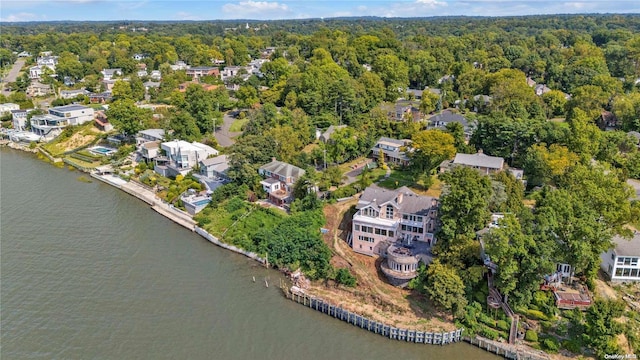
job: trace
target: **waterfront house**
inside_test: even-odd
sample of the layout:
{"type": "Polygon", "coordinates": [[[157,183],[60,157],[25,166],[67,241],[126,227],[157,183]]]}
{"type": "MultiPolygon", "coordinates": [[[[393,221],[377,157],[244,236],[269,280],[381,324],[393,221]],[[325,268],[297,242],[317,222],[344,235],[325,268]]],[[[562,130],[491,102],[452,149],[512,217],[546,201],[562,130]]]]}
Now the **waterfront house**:
{"type": "Polygon", "coordinates": [[[211,147],[195,141],[191,143],[180,140],[175,140],[167,142],[161,143],[161,149],[165,155],[156,157],[154,170],[164,176],[176,176],[179,174],[185,175],[190,172],[195,165],[201,160],[214,155],[218,155],[218,151],[211,147]]]}
{"type": "Polygon", "coordinates": [[[20,109],[16,110],[11,110],[13,128],[20,131],[24,131],[26,127],[27,121],[27,117],[28,111],[32,111],[30,110],[23,110],[20,109]]]}
{"type": "Polygon", "coordinates": [[[203,210],[210,202],[211,198],[207,196],[205,192],[197,193],[194,189],[190,189],[181,195],[180,199],[184,206],[186,211],[192,216],[203,210]]]}
{"type": "Polygon", "coordinates": [[[80,105],[66,105],[50,108],[47,114],[33,116],[30,121],[32,132],[38,135],[48,137],[54,137],[58,135],[64,127],[71,125],[79,125],[94,120],[94,109],[80,105]]]}
{"type": "Polygon", "coordinates": [[[200,165],[200,174],[201,174],[209,178],[214,178],[216,177],[224,179],[228,179],[227,172],[230,167],[229,162],[227,155],[221,155],[219,156],[200,160],[199,167],[200,165]]]}
{"type": "Polygon", "coordinates": [[[438,199],[433,197],[418,195],[405,186],[395,190],[385,189],[374,184],[365,189],[356,206],[356,212],[353,216],[352,223],[352,247],[355,252],[371,256],[376,255],[382,255],[387,246],[397,241],[401,241],[409,245],[415,242],[421,242],[432,246],[435,242],[434,234],[437,227],[437,217],[438,199]]]}
{"type": "Polygon", "coordinates": [[[258,171],[261,176],[265,177],[265,180],[261,181],[264,191],[267,192],[269,201],[279,206],[289,204],[293,199],[293,186],[297,180],[305,174],[305,170],[293,165],[279,161],[278,162],[274,157],[271,162],[260,167],[258,171]]]}
{"type": "Polygon", "coordinates": [[[609,277],[612,282],[635,282],[640,281],[640,232],[636,231],[630,239],[617,236],[612,239],[613,248],[601,255],[601,268],[609,277]]]}
{"type": "MultiPolygon", "coordinates": [[[[481,173],[487,175],[495,173],[502,170],[504,167],[504,159],[500,157],[495,157],[484,154],[481,149],[477,154],[467,154],[457,153],[453,161],[445,161],[440,166],[440,172],[443,172],[454,166],[463,166],[476,169],[481,173]]],[[[519,176],[515,172],[513,176],[519,176]]],[[[520,173],[520,178],[522,177],[520,173]]]]}
{"type": "Polygon", "coordinates": [[[381,137],[371,150],[371,156],[375,159],[379,158],[381,151],[384,157],[384,161],[391,164],[403,166],[408,166],[410,163],[410,159],[407,154],[407,151],[410,151],[409,147],[412,141],[405,139],[399,140],[386,137],[381,137]]]}

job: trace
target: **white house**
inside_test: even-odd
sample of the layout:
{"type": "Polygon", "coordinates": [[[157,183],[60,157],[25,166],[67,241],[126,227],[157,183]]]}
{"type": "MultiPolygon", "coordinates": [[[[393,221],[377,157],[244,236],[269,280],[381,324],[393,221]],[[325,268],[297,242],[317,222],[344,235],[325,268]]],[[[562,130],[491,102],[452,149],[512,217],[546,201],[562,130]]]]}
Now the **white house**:
{"type": "Polygon", "coordinates": [[[43,70],[41,66],[34,66],[29,68],[29,78],[33,80],[36,79],[40,79],[41,75],[42,77],[43,70]]]}
{"type": "Polygon", "coordinates": [[[113,77],[122,75],[122,71],[120,68],[116,68],[114,69],[103,69],[101,72],[102,75],[104,80],[109,80],[113,79],[113,77]]]}
{"type": "Polygon", "coordinates": [[[87,95],[89,94],[89,91],[88,91],[83,88],[82,89],[70,90],[60,90],[59,98],[64,99],[72,99],[78,97],[78,96],[87,95]]]}
{"type": "Polygon", "coordinates": [[[163,129],[148,129],[144,130],[140,130],[136,136],[136,145],[139,146],[142,144],[147,142],[160,141],[164,140],[165,133],[163,129]]]}
{"type": "Polygon", "coordinates": [[[27,110],[21,110],[17,109],[19,110],[11,110],[13,128],[17,130],[24,131],[26,127],[27,116],[28,112],[27,110]]]}
{"type": "Polygon", "coordinates": [[[190,143],[182,140],[175,140],[161,143],[161,148],[166,156],[158,156],[155,160],[156,162],[155,171],[164,176],[175,176],[179,174],[186,175],[201,160],[207,159],[208,157],[218,155],[219,152],[213,148],[204,144],[197,142],[190,143]]]}
{"type": "Polygon", "coordinates": [[[66,105],[49,109],[48,114],[33,116],[30,121],[31,127],[31,131],[38,135],[49,137],[58,136],[62,129],[70,125],[78,125],[94,120],[94,109],[79,105],[66,105]]]}
{"type": "Polygon", "coordinates": [[[631,239],[628,239],[617,236],[611,240],[615,247],[601,255],[601,267],[608,275],[613,282],[640,281],[640,233],[636,231],[631,239]]]}
{"type": "Polygon", "coordinates": [[[0,116],[2,116],[6,115],[10,113],[14,110],[19,110],[20,108],[21,107],[17,104],[13,103],[2,103],[4,104],[0,104],[0,116]]]}

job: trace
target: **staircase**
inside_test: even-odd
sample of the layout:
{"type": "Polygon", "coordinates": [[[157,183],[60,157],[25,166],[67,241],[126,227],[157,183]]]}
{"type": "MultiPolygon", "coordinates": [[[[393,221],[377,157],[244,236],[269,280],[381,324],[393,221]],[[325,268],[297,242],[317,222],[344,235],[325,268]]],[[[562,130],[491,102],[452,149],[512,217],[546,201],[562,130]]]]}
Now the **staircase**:
{"type": "Polygon", "coordinates": [[[494,286],[493,281],[493,273],[491,270],[488,275],[488,284],[489,294],[488,298],[499,299],[500,303],[500,306],[505,313],[511,320],[511,325],[509,335],[509,344],[515,344],[517,337],[517,330],[518,326],[519,318],[513,311],[510,307],[507,302],[503,302],[504,298],[494,286]]]}

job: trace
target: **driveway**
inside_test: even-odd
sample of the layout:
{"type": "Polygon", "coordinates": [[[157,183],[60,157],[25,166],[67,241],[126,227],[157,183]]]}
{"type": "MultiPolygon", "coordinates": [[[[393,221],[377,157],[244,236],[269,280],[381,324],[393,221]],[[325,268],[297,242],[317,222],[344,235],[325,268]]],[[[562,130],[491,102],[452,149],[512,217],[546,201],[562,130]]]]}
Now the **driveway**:
{"type": "Polygon", "coordinates": [[[224,113],[223,119],[223,123],[221,126],[217,127],[215,136],[217,141],[220,146],[227,147],[232,145],[236,142],[232,138],[239,136],[243,132],[229,132],[230,128],[235,119],[230,113],[224,113]]]}
{"type": "Polygon", "coordinates": [[[8,83],[15,82],[20,71],[24,65],[25,63],[25,59],[19,58],[13,65],[8,74],[2,79],[2,83],[0,84],[1,88],[1,92],[6,96],[7,96],[11,95],[9,91],[5,91],[5,88],[8,83]]]}

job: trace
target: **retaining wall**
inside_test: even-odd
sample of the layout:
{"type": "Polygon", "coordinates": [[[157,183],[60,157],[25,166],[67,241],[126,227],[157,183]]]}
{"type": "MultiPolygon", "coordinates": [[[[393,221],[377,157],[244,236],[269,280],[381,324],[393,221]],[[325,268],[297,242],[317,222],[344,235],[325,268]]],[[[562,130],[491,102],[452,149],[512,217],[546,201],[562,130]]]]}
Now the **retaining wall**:
{"type": "Polygon", "coordinates": [[[221,247],[243,255],[250,258],[262,263],[266,263],[265,259],[261,258],[258,254],[244,250],[229,244],[222,242],[216,237],[209,233],[205,230],[195,225],[195,229],[194,231],[206,239],[210,242],[221,247]]]}
{"type": "Polygon", "coordinates": [[[458,329],[451,332],[427,332],[398,328],[379,322],[370,319],[360,315],[343,309],[337,306],[331,304],[321,299],[304,294],[295,293],[289,290],[285,290],[285,296],[292,300],[340,320],[361,328],[388,338],[397,340],[417,343],[443,345],[455,342],[462,340],[462,329],[458,329]]]}

